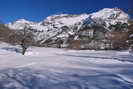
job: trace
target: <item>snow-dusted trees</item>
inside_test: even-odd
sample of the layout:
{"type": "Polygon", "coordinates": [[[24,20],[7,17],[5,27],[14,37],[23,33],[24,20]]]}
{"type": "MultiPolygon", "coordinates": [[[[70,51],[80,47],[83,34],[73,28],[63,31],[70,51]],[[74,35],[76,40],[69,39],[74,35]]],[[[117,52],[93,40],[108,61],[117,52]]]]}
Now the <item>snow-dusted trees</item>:
{"type": "Polygon", "coordinates": [[[112,45],[110,45],[112,49],[124,49],[128,48],[128,45],[126,41],[128,40],[128,32],[114,31],[116,32],[110,32],[110,36],[108,36],[108,40],[110,40],[110,44],[112,45]]]}
{"type": "Polygon", "coordinates": [[[11,30],[2,23],[0,23],[0,41],[5,42],[9,42],[11,40],[9,39],[11,34],[15,32],[12,30],[11,30]]]}
{"type": "Polygon", "coordinates": [[[113,49],[124,49],[128,48],[128,44],[127,41],[129,37],[128,28],[128,24],[124,23],[118,23],[114,25],[112,25],[108,28],[112,30],[108,32],[107,33],[107,37],[106,35],[107,38],[110,42],[110,47],[113,49]]]}
{"type": "Polygon", "coordinates": [[[129,35],[129,39],[128,41],[130,48],[129,46],[130,52],[132,52],[133,54],[133,21],[131,19],[129,22],[129,28],[128,26],[129,32],[128,30],[129,35]]]}

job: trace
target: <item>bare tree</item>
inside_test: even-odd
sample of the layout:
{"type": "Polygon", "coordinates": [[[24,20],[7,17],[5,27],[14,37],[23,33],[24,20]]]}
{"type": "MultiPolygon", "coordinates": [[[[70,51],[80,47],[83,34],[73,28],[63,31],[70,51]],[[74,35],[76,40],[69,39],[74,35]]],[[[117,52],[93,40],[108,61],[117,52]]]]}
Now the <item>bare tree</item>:
{"type": "Polygon", "coordinates": [[[24,55],[26,51],[29,46],[33,45],[34,42],[33,35],[28,26],[27,27],[26,25],[22,31],[22,38],[20,40],[20,45],[22,49],[22,54],[24,55]]]}
{"type": "Polygon", "coordinates": [[[34,45],[35,41],[34,42],[34,37],[32,36],[34,36],[32,32],[28,26],[27,25],[23,28],[25,29],[18,30],[13,33],[9,36],[9,40],[11,40],[8,42],[14,45],[20,45],[22,49],[21,53],[22,53],[23,56],[27,50],[28,47],[34,45]]]}

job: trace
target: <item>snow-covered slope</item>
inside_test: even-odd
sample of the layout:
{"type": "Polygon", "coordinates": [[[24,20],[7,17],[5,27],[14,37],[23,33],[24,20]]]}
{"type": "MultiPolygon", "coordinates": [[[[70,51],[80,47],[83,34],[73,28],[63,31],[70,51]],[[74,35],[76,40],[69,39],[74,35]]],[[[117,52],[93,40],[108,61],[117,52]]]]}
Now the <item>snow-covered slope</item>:
{"type": "Polygon", "coordinates": [[[76,24],[77,23],[82,23],[85,19],[89,17],[89,15],[88,14],[74,15],[64,14],[60,14],[62,15],[55,15],[47,17],[46,20],[42,21],[42,25],[54,24],[56,27],[61,27],[65,25],[66,26],[72,26],[76,24]]]}
{"type": "Polygon", "coordinates": [[[73,34],[82,27],[83,27],[83,23],[87,21],[97,21],[97,23],[101,23],[99,22],[101,21],[105,22],[107,27],[112,24],[116,24],[117,22],[126,23],[129,18],[128,14],[127,14],[121,10],[117,8],[111,8],[113,9],[108,8],[104,8],[106,9],[103,9],[97,12],[90,14],[73,15],[65,14],[55,15],[47,17],[45,20],[38,23],[33,22],[22,19],[16,21],[12,23],[10,23],[9,22],[8,27],[14,29],[19,29],[17,30],[24,28],[26,24],[27,25],[30,26],[28,27],[35,30],[34,33],[36,35],[36,39],[39,40],[43,41],[42,42],[43,44],[43,42],[51,37],[55,36],[58,37],[55,35],[59,34],[61,34],[57,36],[62,38],[67,37],[68,37],[69,34],[73,34]],[[67,29],[63,29],[64,26],[68,28],[67,29]]]}
{"type": "Polygon", "coordinates": [[[25,56],[22,55],[15,50],[12,50],[17,48],[15,47],[1,42],[0,47],[0,89],[132,89],[133,87],[133,57],[126,51],[98,51],[82,50],[76,51],[78,50],[70,50],[51,48],[45,48],[33,47],[28,49],[25,56]]]}

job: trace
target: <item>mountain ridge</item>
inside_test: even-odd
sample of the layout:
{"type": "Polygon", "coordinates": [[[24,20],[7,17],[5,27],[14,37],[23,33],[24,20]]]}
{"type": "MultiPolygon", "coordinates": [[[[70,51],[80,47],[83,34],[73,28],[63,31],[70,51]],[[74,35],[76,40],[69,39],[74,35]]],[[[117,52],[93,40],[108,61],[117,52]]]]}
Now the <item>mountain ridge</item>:
{"type": "Polygon", "coordinates": [[[35,40],[41,44],[42,44],[49,40],[54,40],[54,41],[58,39],[64,40],[69,38],[72,35],[76,36],[73,38],[76,39],[77,39],[76,35],[78,34],[80,30],[85,28],[86,26],[90,27],[94,25],[104,26],[103,27],[103,28],[109,31],[109,26],[114,25],[120,22],[121,23],[127,23],[129,19],[130,18],[128,14],[127,14],[123,11],[121,9],[115,8],[105,8],[101,10],[100,11],[89,14],[72,15],[70,14],[62,14],[49,16],[45,19],[44,20],[37,23],[37,22],[28,21],[24,19],[20,19],[12,23],[7,24],[7,26],[11,29],[17,30],[21,30],[24,29],[25,26],[28,26],[29,29],[32,29],[32,31],[35,37],[34,38],[35,40]]]}
{"type": "Polygon", "coordinates": [[[81,14],[77,15],[69,14],[58,14],[49,16],[45,19],[43,21],[37,22],[29,21],[25,19],[19,19],[13,22],[11,22],[7,24],[9,27],[10,28],[17,29],[18,29],[17,27],[15,28],[15,24],[19,23],[24,24],[24,23],[33,24],[33,23],[36,24],[41,25],[45,25],[45,23],[52,22],[56,21],[56,19],[58,23],[59,22],[62,24],[64,21],[66,25],[72,25],[72,20],[73,22],[74,24],[74,21],[73,20],[76,19],[75,23],[81,21],[90,17],[93,19],[98,19],[98,18],[108,21],[108,22],[112,20],[112,19],[116,21],[113,21],[110,23],[115,24],[115,22],[120,22],[118,21],[123,22],[127,22],[128,18],[129,20],[129,15],[125,13],[125,12],[120,9],[116,8],[105,8],[103,9],[93,13],[87,14],[81,14]],[[61,21],[57,20],[59,19],[63,20],[61,21]],[[69,22],[66,21],[71,21],[71,23],[69,22]],[[66,17],[67,19],[67,20],[65,19],[66,17]],[[77,18],[78,17],[80,18],[77,18]],[[71,18],[73,19],[70,19],[71,18]]]}

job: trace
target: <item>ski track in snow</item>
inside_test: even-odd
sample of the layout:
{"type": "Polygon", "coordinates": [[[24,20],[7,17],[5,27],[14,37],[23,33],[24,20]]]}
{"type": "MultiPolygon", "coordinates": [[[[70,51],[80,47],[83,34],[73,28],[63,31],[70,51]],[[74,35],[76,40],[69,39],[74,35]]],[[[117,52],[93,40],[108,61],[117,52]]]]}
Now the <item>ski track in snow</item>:
{"type": "Polygon", "coordinates": [[[17,51],[10,48],[14,48],[15,49],[19,47],[15,47],[13,46],[4,43],[0,44],[0,89],[133,89],[133,56],[132,56],[126,51],[98,51],[92,50],[94,51],[88,50],[68,50],[64,49],[48,48],[41,48],[33,47],[29,48],[25,56],[22,55],[17,51]]]}

